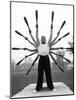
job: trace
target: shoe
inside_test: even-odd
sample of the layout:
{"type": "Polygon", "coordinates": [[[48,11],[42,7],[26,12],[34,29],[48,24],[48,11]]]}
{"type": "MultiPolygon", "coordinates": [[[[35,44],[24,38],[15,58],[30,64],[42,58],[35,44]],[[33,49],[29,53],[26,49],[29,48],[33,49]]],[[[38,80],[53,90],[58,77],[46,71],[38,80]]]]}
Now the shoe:
{"type": "Polygon", "coordinates": [[[55,87],[53,90],[54,91],[56,91],[55,87]]]}
{"type": "Polygon", "coordinates": [[[32,91],[35,93],[38,91],[36,90],[32,91]]]}
{"type": "Polygon", "coordinates": [[[34,93],[39,92],[39,90],[35,90],[33,91],[34,93]]]}

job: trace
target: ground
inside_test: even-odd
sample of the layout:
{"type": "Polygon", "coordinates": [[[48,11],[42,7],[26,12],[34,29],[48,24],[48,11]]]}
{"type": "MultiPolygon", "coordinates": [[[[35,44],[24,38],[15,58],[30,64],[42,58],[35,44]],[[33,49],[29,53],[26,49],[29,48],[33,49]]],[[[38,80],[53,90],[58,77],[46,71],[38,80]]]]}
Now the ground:
{"type": "MultiPolygon", "coordinates": [[[[32,70],[28,76],[26,77],[25,78],[25,73],[23,72],[15,72],[17,73],[12,72],[11,75],[11,96],[15,95],[17,93],[29,84],[32,83],[36,83],[37,81],[37,70],[32,70]]],[[[73,77],[73,69],[69,70],[64,71],[66,72],[55,71],[52,71],[52,74],[53,82],[62,82],[66,84],[72,91],[74,91],[73,80],[74,82],[73,77]]],[[[46,79],[44,74],[44,82],[46,82],[46,79]]]]}

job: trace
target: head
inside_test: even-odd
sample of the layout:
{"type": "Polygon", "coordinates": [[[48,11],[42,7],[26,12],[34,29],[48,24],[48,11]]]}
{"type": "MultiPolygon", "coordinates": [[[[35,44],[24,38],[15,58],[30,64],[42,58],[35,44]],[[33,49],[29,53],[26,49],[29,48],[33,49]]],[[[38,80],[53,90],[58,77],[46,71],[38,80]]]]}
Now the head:
{"type": "Polygon", "coordinates": [[[41,43],[44,44],[46,43],[46,37],[45,36],[41,36],[41,43]]]}

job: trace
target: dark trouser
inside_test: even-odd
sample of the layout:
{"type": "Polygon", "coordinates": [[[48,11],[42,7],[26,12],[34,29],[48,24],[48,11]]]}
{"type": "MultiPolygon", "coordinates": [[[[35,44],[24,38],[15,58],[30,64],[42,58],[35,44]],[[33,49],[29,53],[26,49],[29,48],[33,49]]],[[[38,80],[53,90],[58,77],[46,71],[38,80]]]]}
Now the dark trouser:
{"type": "Polygon", "coordinates": [[[39,91],[42,87],[43,83],[43,74],[45,71],[47,85],[50,90],[52,90],[54,88],[52,80],[51,72],[50,61],[48,56],[40,56],[38,67],[38,77],[36,89],[37,90],[39,91]]]}

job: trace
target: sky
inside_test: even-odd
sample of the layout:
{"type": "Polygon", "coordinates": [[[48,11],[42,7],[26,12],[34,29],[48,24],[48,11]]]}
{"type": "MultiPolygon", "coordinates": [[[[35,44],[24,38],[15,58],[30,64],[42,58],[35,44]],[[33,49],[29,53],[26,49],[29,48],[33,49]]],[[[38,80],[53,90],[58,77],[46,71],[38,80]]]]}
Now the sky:
{"type": "MultiPolygon", "coordinates": [[[[53,28],[53,39],[55,38],[59,29],[61,25],[64,20],[66,21],[66,23],[62,30],[61,31],[60,35],[58,36],[61,37],[65,34],[69,32],[70,32],[70,35],[61,40],[61,41],[54,46],[55,47],[66,47],[70,46],[68,44],[69,41],[72,41],[73,33],[73,8],[72,6],[56,5],[48,4],[50,5],[46,4],[38,4],[28,3],[24,3],[12,2],[11,15],[11,47],[18,47],[22,48],[26,47],[31,49],[34,47],[32,46],[28,43],[28,42],[24,40],[24,38],[20,36],[15,33],[15,30],[17,30],[23,34],[25,36],[27,36],[32,42],[32,40],[29,34],[27,26],[24,21],[24,16],[26,16],[30,27],[32,31],[32,33],[35,39],[36,35],[36,27],[35,27],[36,25],[35,10],[38,10],[38,17],[39,33],[39,40],[42,35],[46,36],[47,41],[48,41],[50,34],[51,18],[51,12],[54,11],[54,15],[53,28]]],[[[22,59],[25,55],[29,54],[31,52],[25,51],[20,51],[22,50],[18,51],[13,50],[11,51],[12,53],[12,59],[16,62],[17,62],[22,59]]],[[[72,56],[68,53],[67,53],[64,55],[68,58],[72,59],[72,56]]],[[[36,55],[34,56],[31,57],[33,60],[36,55]]]]}

